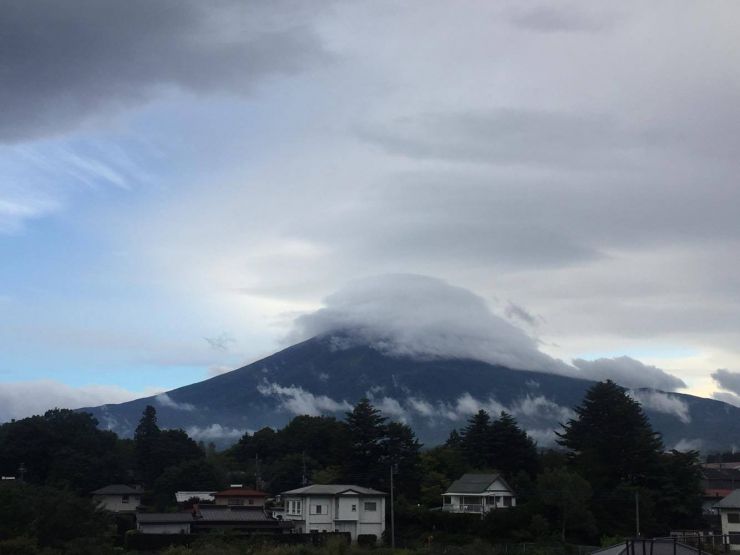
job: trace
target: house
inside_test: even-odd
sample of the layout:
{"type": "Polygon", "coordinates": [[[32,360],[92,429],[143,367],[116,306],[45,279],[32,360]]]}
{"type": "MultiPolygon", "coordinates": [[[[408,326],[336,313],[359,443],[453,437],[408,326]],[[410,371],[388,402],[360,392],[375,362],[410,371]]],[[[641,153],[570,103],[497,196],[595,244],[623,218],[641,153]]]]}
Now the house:
{"type": "Polygon", "coordinates": [[[359,535],[374,535],[379,541],[385,529],[385,493],[373,489],[352,485],[312,485],[284,492],[282,496],[284,503],[284,520],[294,522],[294,531],[299,533],[314,532],[342,532],[350,534],[352,541],[356,541],[359,535]]]}
{"type": "Polygon", "coordinates": [[[703,510],[706,516],[718,515],[715,505],[723,498],[727,496],[734,490],[740,487],[740,469],[728,463],[707,463],[702,466],[703,510]]]}
{"type": "Polygon", "coordinates": [[[736,489],[716,504],[715,507],[718,511],[720,516],[720,522],[722,534],[725,538],[730,550],[740,551],[740,489],[736,489]]]}
{"type": "Polygon", "coordinates": [[[244,488],[240,485],[234,485],[228,489],[214,493],[213,496],[216,505],[238,507],[238,506],[263,508],[268,494],[260,491],[244,488]]]}
{"type": "Polygon", "coordinates": [[[143,494],[143,490],[141,486],[130,486],[122,484],[112,484],[99,489],[92,492],[93,501],[97,503],[102,508],[110,512],[119,513],[135,512],[141,503],[141,498],[143,494]]]}
{"type": "Polygon", "coordinates": [[[203,506],[195,506],[192,511],[172,513],[140,513],[136,514],[138,531],[145,534],[193,534],[213,532],[234,532],[252,534],[280,534],[292,528],[292,523],[284,522],[273,518],[260,508],[233,508],[228,506],[207,505],[203,506]]]}
{"type": "Polygon", "coordinates": [[[508,508],[516,506],[516,498],[514,492],[499,473],[489,474],[465,474],[459,479],[452,483],[443,496],[443,510],[456,513],[485,513],[491,510],[508,508]]]}
{"type": "Polygon", "coordinates": [[[212,502],[215,500],[214,495],[218,492],[210,491],[179,491],[175,493],[176,502],[180,504],[184,504],[191,500],[196,499],[202,502],[212,502]]]}

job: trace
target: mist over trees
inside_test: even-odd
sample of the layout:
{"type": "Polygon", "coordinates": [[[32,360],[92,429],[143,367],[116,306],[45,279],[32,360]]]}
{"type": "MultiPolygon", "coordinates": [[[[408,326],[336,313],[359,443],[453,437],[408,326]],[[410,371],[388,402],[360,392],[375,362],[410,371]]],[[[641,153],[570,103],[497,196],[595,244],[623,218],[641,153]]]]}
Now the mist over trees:
{"type": "MultiPolygon", "coordinates": [[[[88,414],[59,409],[0,426],[0,473],[13,476],[24,465],[26,485],[0,492],[8,507],[14,507],[24,495],[33,505],[41,494],[80,504],[79,512],[92,527],[102,518],[90,503],[89,492],[112,483],[140,483],[146,487],[145,504],[156,509],[174,509],[175,490],[217,490],[236,482],[275,494],[312,483],[349,483],[389,491],[393,471],[399,541],[411,541],[435,530],[443,536],[515,541],[553,539],[594,544],[602,536],[631,536],[634,532],[634,505],[638,495],[643,534],[665,534],[672,528],[701,528],[701,479],[698,453],[665,452],[660,436],[653,431],[639,404],[620,387],[609,381],[594,385],[558,434],[559,449],[541,449],[506,411],[494,416],[481,410],[472,416],[441,445],[424,448],[409,425],[387,418],[367,399],[362,399],[342,420],[326,416],[296,416],[281,430],[266,428],[247,434],[225,451],[192,440],[184,431],[159,428],[155,407],[147,406],[131,441],[97,428],[97,422],[88,414]],[[516,491],[518,505],[460,525],[459,516],[428,509],[441,507],[441,494],[465,472],[499,472],[516,491]]],[[[24,519],[22,510],[0,527],[0,542],[25,530],[39,546],[49,545],[43,531],[24,519]]]]}

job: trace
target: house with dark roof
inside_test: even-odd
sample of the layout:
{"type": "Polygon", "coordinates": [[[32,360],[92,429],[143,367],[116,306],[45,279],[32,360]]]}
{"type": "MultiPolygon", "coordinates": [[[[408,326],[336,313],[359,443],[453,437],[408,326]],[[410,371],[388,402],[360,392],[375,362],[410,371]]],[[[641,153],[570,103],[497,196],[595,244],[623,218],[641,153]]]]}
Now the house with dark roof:
{"type": "Polygon", "coordinates": [[[475,513],[480,514],[496,509],[504,509],[516,506],[516,498],[513,490],[499,473],[479,474],[470,473],[453,482],[443,495],[443,511],[459,513],[475,513]]]}
{"type": "Polygon", "coordinates": [[[228,489],[214,493],[213,496],[216,505],[237,507],[241,506],[250,507],[264,507],[265,500],[269,495],[264,492],[241,487],[242,486],[233,486],[228,489]]]}
{"type": "Polygon", "coordinates": [[[135,512],[140,505],[143,493],[143,489],[140,485],[132,486],[121,484],[112,484],[99,489],[92,492],[93,501],[105,510],[116,513],[126,513],[135,512]]]}
{"type": "Polygon", "coordinates": [[[740,489],[736,489],[720,501],[714,506],[719,511],[722,534],[726,539],[730,550],[740,550],[740,489]]]}
{"type": "Polygon", "coordinates": [[[215,531],[254,534],[279,534],[289,530],[293,527],[292,523],[280,521],[267,514],[260,508],[236,508],[227,506],[205,505],[200,507],[196,505],[189,512],[165,513],[140,513],[136,514],[138,531],[147,534],[191,534],[206,533],[215,531]]]}
{"type": "Polygon", "coordinates": [[[299,533],[322,532],[342,532],[350,534],[352,541],[356,541],[359,535],[374,535],[379,541],[385,529],[385,492],[354,485],[344,485],[340,484],[322,485],[317,484],[283,492],[281,496],[284,502],[284,520],[295,523],[294,531],[299,533]]]}

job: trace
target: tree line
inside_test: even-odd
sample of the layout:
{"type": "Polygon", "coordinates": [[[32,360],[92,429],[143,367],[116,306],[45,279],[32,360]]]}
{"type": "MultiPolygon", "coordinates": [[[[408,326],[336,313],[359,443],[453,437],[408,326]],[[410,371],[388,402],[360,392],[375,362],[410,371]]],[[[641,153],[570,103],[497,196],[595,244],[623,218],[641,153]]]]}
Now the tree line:
{"type": "MultiPolygon", "coordinates": [[[[78,503],[96,489],[111,483],[142,483],[148,491],[147,505],[159,509],[173,508],[175,490],[217,490],[236,482],[274,494],[311,483],[351,483],[388,491],[393,471],[401,535],[407,534],[407,540],[445,531],[510,540],[553,538],[593,543],[603,536],[629,536],[635,534],[635,502],[638,498],[643,535],[665,534],[672,528],[701,528],[701,472],[698,453],[666,452],[659,435],[653,431],[639,404],[611,381],[594,384],[570,420],[557,433],[556,447],[540,449],[510,414],[476,413],[442,445],[424,449],[410,426],[387,418],[365,398],[341,419],[328,416],[297,416],[279,431],[268,428],[246,434],[226,451],[196,442],[181,430],[160,429],[154,407],[146,407],[132,439],[120,439],[113,432],[100,430],[90,414],[58,409],[0,426],[0,474],[15,474],[22,463],[28,488],[45,488],[78,503]],[[485,520],[459,521],[458,516],[428,511],[440,506],[445,489],[465,472],[499,472],[516,489],[518,507],[492,513],[485,520]]],[[[17,535],[23,528],[20,510],[12,519],[0,518],[0,541],[17,535]]],[[[18,500],[11,488],[0,488],[0,507],[13,507],[18,500]]]]}

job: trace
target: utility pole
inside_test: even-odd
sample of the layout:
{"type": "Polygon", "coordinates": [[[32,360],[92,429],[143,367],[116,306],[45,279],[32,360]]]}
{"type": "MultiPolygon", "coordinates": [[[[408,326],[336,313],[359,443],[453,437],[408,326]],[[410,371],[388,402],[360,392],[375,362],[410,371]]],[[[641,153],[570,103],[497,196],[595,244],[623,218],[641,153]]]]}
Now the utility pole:
{"type": "Polygon", "coordinates": [[[27,471],[24,463],[21,463],[18,470],[19,477],[19,481],[22,483],[26,482],[25,481],[25,475],[27,471]]]}
{"type": "Polygon", "coordinates": [[[306,468],[306,466],[305,449],[302,454],[302,484],[304,487],[308,485],[308,482],[306,468]]]}
{"type": "Polygon", "coordinates": [[[261,479],[260,472],[259,462],[259,458],[258,454],[255,454],[255,489],[260,490],[261,479]]]}
{"type": "Polygon", "coordinates": [[[391,464],[390,469],[390,499],[391,521],[391,549],[395,551],[395,529],[394,506],[394,480],[395,464],[391,464]]]}
{"type": "Polygon", "coordinates": [[[639,503],[639,491],[637,488],[635,491],[635,507],[636,529],[636,537],[640,538],[640,526],[639,503]]]}

